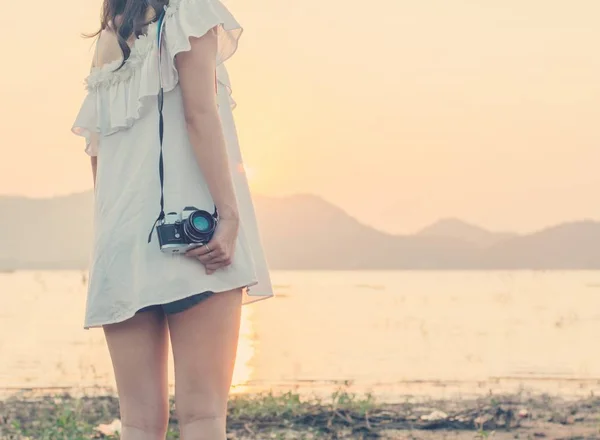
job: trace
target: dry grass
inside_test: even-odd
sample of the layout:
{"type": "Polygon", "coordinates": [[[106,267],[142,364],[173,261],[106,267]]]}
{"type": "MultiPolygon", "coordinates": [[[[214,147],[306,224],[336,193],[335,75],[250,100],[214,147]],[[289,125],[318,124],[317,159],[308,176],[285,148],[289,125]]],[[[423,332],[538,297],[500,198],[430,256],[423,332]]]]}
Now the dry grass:
{"type": "MultiPolygon", "coordinates": [[[[229,404],[228,435],[229,439],[375,439],[516,439],[599,439],[600,400],[592,397],[574,402],[543,396],[534,397],[523,393],[516,395],[491,397],[473,400],[449,401],[430,401],[425,404],[408,401],[400,404],[377,403],[370,395],[359,396],[342,389],[327,399],[302,399],[295,393],[273,394],[233,397],[229,404]]],[[[76,398],[67,395],[23,399],[13,398],[0,402],[0,439],[73,440],[86,440],[94,438],[119,438],[101,434],[95,428],[100,424],[107,424],[118,418],[118,401],[114,396],[76,398]]],[[[167,439],[172,440],[178,439],[177,419],[173,411],[167,439]]]]}

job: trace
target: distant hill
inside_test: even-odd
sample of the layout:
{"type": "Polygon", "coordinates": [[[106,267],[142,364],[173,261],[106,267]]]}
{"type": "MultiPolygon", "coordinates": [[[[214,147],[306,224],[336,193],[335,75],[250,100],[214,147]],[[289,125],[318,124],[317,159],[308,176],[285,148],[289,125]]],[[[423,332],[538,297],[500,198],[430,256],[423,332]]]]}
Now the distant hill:
{"type": "MultiPolygon", "coordinates": [[[[491,232],[456,219],[444,219],[413,235],[397,236],[382,232],[361,223],[339,208],[314,195],[297,195],[283,198],[255,197],[255,204],[267,256],[273,269],[375,270],[384,269],[428,270],[477,269],[600,269],[600,223],[591,221],[564,224],[525,236],[491,232]]],[[[82,269],[87,266],[92,230],[93,195],[90,192],[52,199],[31,199],[16,197],[0,197],[0,270],[23,269],[82,269]]]]}
{"type": "Polygon", "coordinates": [[[83,193],[64,197],[49,199],[32,199],[17,197],[0,197],[0,269],[25,268],[78,268],[86,266],[91,245],[93,200],[91,193],[83,193]]]}
{"type": "Polygon", "coordinates": [[[421,236],[436,237],[451,237],[471,243],[480,247],[488,247],[516,236],[516,234],[506,233],[499,233],[491,232],[478,226],[472,225],[461,220],[453,218],[442,219],[420,231],[417,235],[421,236]]]}
{"type": "Polygon", "coordinates": [[[483,267],[493,268],[516,269],[524,268],[531,269],[559,269],[563,270],[594,269],[600,268],[600,223],[593,221],[581,221],[551,227],[530,235],[510,239],[499,243],[484,251],[482,261],[483,267]]]}
{"type": "Polygon", "coordinates": [[[470,243],[450,237],[395,236],[374,229],[359,222],[337,207],[314,195],[298,195],[285,198],[256,197],[256,209],[268,258],[273,267],[293,269],[377,269],[422,268],[470,264],[474,248],[470,243]]]}

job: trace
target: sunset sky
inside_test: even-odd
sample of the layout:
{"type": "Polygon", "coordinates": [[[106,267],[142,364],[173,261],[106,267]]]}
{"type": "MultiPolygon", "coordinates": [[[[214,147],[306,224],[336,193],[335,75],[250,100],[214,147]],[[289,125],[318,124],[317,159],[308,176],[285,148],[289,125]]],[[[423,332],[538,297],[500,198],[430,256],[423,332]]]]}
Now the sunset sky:
{"type": "MultiPolygon", "coordinates": [[[[239,51],[229,64],[237,107],[235,111],[242,148],[256,193],[275,196],[297,193],[315,193],[335,203],[363,222],[394,232],[411,232],[441,217],[454,216],[497,230],[529,231],[563,221],[600,217],[600,0],[525,0],[377,0],[367,1],[339,0],[229,0],[225,2],[245,28],[239,51]]],[[[83,79],[89,69],[92,41],[79,38],[80,33],[94,31],[98,25],[100,0],[33,1],[11,3],[0,24],[3,58],[0,116],[2,132],[0,171],[0,195],[54,196],[87,190],[93,185],[82,140],[69,133],[84,94],[83,79]]]]}

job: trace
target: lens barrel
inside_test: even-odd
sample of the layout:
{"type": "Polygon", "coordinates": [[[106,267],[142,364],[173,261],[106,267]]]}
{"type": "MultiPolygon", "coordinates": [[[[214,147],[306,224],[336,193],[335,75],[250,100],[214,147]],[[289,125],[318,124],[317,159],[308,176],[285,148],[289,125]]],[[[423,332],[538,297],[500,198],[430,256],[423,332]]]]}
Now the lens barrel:
{"type": "Polygon", "coordinates": [[[184,233],[187,237],[190,243],[201,243],[210,241],[216,228],[216,219],[208,212],[200,210],[193,211],[183,223],[183,227],[184,233]]]}

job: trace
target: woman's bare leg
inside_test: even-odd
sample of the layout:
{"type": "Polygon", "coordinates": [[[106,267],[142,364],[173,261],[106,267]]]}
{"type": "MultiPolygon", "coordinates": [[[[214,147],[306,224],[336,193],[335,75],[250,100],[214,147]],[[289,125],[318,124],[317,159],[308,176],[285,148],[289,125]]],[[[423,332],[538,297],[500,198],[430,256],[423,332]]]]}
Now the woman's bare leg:
{"type": "Polygon", "coordinates": [[[164,440],[168,426],[169,410],[167,369],[168,349],[168,330],[165,316],[161,310],[139,313],[132,318],[122,323],[107,325],[104,329],[114,369],[119,397],[122,425],[121,440],[164,440]]]}
{"type": "Polygon", "coordinates": [[[242,296],[241,289],[218,293],[187,310],[177,314],[169,315],[168,320],[174,357],[176,410],[179,418],[181,440],[226,440],[226,420],[228,396],[231,384],[237,348],[240,324],[242,296]]]}

